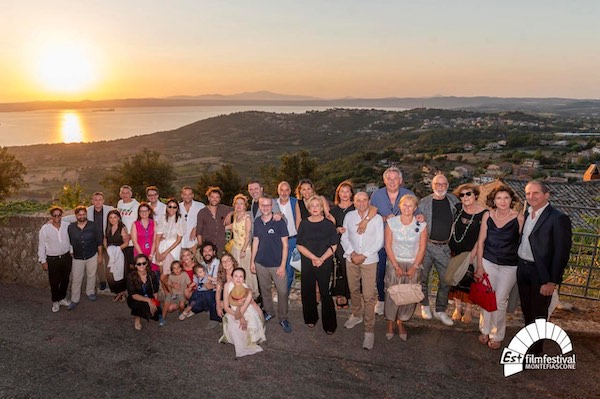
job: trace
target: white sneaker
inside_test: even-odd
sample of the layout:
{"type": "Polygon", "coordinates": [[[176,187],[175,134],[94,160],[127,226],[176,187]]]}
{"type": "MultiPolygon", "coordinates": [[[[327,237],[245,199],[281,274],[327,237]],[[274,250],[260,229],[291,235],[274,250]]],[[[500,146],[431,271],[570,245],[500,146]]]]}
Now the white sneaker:
{"type": "Polygon", "coordinates": [[[378,315],[383,315],[384,313],[384,301],[378,301],[375,307],[375,313],[378,315]]]}
{"type": "Polygon", "coordinates": [[[68,307],[71,303],[71,301],[65,298],[61,300],[57,303],[62,306],[66,306],[68,307]]]}
{"type": "Polygon", "coordinates": [[[432,319],[432,315],[431,311],[430,306],[423,306],[422,304],[421,309],[421,314],[422,318],[426,320],[430,320],[432,319]]]}
{"type": "Polygon", "coordinates": [[[363,322],[363,318],[361,317],[357,317],[353,315],[352,314],[344,324],[344,327],[348,329],[350,329],[362,322],[363,322]]]}
{"type": "Polygon", "coordinates": [[[455,324],[454,323],[450,317],[444,312],[435,312],[434,314],[435,318],[441,321],[444,325],[448,326],[452,326],[455,324]]]}
{"type": "Polygon", "coordinates": [[[53,302],[52,307],[52,312],[56,313],[57,312],[61,309],[60,308],[59,302],[53,302]]]}
{"type": "Polygon", "coordinates": [[[364,333],[363,348],[369,350],[370,350],[373,348],[374,344],[374,333],[370,332],[372,333],[364,333]]]}

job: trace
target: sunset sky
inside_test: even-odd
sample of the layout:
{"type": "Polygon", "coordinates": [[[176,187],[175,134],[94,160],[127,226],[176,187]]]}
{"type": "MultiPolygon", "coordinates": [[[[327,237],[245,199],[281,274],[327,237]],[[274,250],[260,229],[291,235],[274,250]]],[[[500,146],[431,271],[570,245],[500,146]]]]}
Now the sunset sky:
{"type": "Polygon", "coordinates": [[[221,1],[87,0],[79,2],[60,0],[22,0],[3,3],[0,30],[0,102],[156,97],[217,93],[226,94],[263,90],[328,98],[346,97],[431,96],[435,95],[600,98],[600,1],[507,0],[497,3],[467,0],[421,1],[283,1],[221,1]]]}

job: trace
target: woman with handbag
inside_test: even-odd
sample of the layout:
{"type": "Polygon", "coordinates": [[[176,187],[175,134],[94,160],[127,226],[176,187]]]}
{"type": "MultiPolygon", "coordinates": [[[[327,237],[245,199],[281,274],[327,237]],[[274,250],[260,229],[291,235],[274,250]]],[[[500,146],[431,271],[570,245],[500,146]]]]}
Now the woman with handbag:
{"type": "Polygon", "coordinates": [[[487,204],[491,211],[483,216],[479,237],[477,250],[478,266],[476,272],[476,278],[481,280],[486,274],[492,287],[495,291],[497,310],[490,312],[482,308],[479,325],[481,333],[479,337],[479,342],[493,349],[499,349],[505,336],[506,324],[506,311],[509,295],[517,280],[517,252],[520,234],[524,223],[524,216],[513,209],[516,202],[516,197],[512,189],[508,186],[500,185],[489,193],[487,200],[487,204]]]}
{"type": "Polygon", "coordinates": [[[304,320],[308,327],[313,328],[318,320],[318,315],[316,289],[317,283],[321,294],[321,310],[323,327],[326,333],[330,335],[334,333],[337,327],[336,312],[333,300],[330,294],[330,279],[332,275],[333,258],[337,245],[338,238],[335,226],[332,222],[325,218],[323,201],[320,196],[313,196],[307,202],[310,215],[301,221],[298,229],[297,240],[297,248],[302,256],[301,275],[301,296],[304,320]]]}
{"type": "Polygon", "coordinates": [[[384,238],[387,260],[384,284],[386,289],[384,309],[384,316],[388,322],[386,337],[389,341],[394,336],[394,322],[397,326],[399,335],[403,341],[407,341],[407,332],[404,325],[413,315],[417,304],[423,298],[421,293],[421,299],[415,298],[414,303],[398,306],[387,291],[390,287],[400,284],[420,284],[420,271],[425,254],[428,234],[425,222],[418,222],[413,215],[419,202],[415,196],[408,194],[402,197],[399,204],[401,214],[393,217],[387,221],[384,238]]]}
{"type": "MultiPolygon", "coordinates": [[[[480,192],[479,188],[474,183],[467,183],[461,185],[454,190],[454,194],[459,198],[460,203],[456,205],[456,216],[453,222],[449,242],[449,246],[453,257],[465,252],[469,252],[470,265],[472,265],[476,259],[477,253],[477,243],[483,215],[489,211],[477,202],[480,192]]],[[[458,285],[451,288],[449,292],[449,299],[453,299],[455,304],[455,309],[451,319],[456,321],[460,320],[464,323],[471,323],[472,319],[472,303],[469,298],[470,281],[471,283],[475,269],[466,271],[471,277],[464,279],[458,285]]]]}

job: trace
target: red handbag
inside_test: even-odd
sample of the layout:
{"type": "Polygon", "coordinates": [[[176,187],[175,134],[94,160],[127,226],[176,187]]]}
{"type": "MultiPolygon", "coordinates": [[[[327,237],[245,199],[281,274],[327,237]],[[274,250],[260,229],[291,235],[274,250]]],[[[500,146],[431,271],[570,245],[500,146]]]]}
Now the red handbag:
{"type": "Polygon", "coordinates": [[[471,283],[469,298],[472,302],[478,305],[483,309],[489,312],[492,312],[497,310],[496,294],[492,287],[487,274],[485,272],[482,278],[475,277],[475,282],[471,283]]]}

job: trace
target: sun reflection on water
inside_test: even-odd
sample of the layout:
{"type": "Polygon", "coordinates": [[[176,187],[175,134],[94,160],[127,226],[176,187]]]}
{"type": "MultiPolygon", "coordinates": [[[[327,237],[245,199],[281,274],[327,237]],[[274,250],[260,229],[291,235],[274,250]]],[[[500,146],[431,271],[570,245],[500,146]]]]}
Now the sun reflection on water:
{"type": "Polygon", "coordinates": [[[60,126],[61,140],[65,143],[83,142],[85,137],[85,133],[83,125],[80,117],[78,113],[71,111],[66,111],[62,113],[60,121],[60,126]]]}

